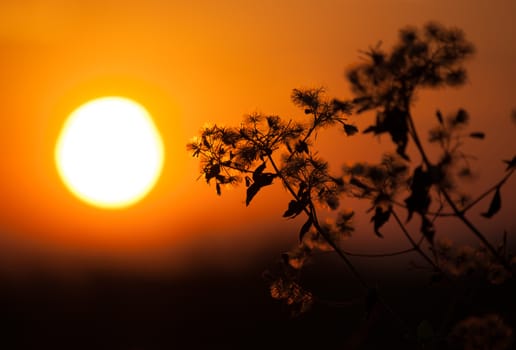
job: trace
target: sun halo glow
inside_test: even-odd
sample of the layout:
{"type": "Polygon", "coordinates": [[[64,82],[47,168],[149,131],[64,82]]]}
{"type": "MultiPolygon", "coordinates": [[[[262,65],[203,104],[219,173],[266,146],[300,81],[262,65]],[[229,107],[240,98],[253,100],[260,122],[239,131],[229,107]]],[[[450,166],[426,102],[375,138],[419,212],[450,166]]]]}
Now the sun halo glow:
{"type": "Polygon", "coordinates": [[[163,166],[164,150],[162,139],[148,112],[139,104],[129,99],[121,97],[105,97],[93,100],[81,106],[70,114],[61,131],[55,147],[55,161],[59,175],[66,186],[73,194],[85,202],[97,207],[114,209],[127,207],[137,202],[147,195],[159,178],[163,166]]]}

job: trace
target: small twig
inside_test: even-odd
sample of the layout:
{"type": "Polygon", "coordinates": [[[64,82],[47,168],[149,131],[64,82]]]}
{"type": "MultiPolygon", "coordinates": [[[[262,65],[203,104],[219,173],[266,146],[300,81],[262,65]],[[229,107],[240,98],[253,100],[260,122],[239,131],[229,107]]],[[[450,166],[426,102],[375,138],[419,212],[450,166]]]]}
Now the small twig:
{"type": "MultiPolygon", "coordinates": [[[[452,212],[443,212],[439,209],[442,209],[440,208],[436,211],[429,211],[426,213],[435,217],[449,217],[456,216],[456,214],[452,212]]],[[[406,205],[395,200],[391,199],[390,202],[392,204],[404,209],[408,209],[406,205]]]]}
{"type": "Polygon", "coordinates": [[[416,243],[410,235],[405,226],[402,222],[401,220],[394,210],[392,210],[391,214],[392,214],[402,231],[417,252],[436,270],[438,271],[439,269],[438,267],[432,259],[426,255],[420,247],[421,240],[419,243],[416,243]]]}
{"type": "Polygon", "coordinates": [[[406,249],[392,252],[384,253],[369,254],[361,253],[355,253],[343,250],[342,250],[346,255],[358,257],[371,258],[375,258],[390,257],[402,255],[412,252],[416,250],[415,248],[408,248],[406,249]]]}
{"type": "MultiPolygon", "coordinates": [[[[317,118],[317,113],[315,110],[313,114],[314,116],[314,121],[312,125],[310,127],[306,135],[303,137],[302,142],[305,143],[306,143],[309,138],[313,132],[314,132],[317,127],[317,122],[316,124],[317,118]]],[[[286,161],[287,163],[291,160],[294,155],[294,154],[298,153],[295,149],[289,156],[286,161]]]]}
{"type": "Polygon", "coordinates": [[[501,180],[494,185],[488,189],[474,200],[469,203],[468,205],[463,208],[462,208],[461,212],[464,214],[465,213],[492,192],[503,185],[511,176],[514,173],[515,169],[510,169],[506,174],[501,180]]]}

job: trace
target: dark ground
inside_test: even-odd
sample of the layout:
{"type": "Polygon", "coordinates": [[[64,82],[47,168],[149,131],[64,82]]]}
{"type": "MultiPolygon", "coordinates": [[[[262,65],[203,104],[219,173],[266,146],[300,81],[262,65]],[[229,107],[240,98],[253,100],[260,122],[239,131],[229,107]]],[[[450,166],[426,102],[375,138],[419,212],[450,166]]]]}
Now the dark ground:
{"type": "MultiPolygon", "coordinates": [[[[404,338],[401,324],[392,315],[384,313],[368,327],[364,314],[365,306],[360,298],[351,306],[337,308],[317,304],[310,313],[292,319],[288,307],[270,297],[267,285],[261,275],[266,266],[261,265],[231,273],[221,273],[216,270],[193,274],[189,277],[154,276],[116,272],[105,269],[87,269],[77,274],[73,281],[42,272],[35,273],[22,281],[4,277],[0,282],[0,307],[3,320],[0,342],[0,349],[123,349],[128,350],[147,349],[258,349],[262,348],[285,349],[330,349],[353,348],[351,344],[362,344],[356,349],[417,349],[416,340],[404,338]]],[[[372,277],[385,299],[403,321],[405,327],[413,331],[422,320],[426,319],[437,328],[452,304],[453,312],[448,324],[470,315],[481,315],[495,311],[500,312],[508,324],[516,325],[516,300],[513,286],[478,288],[466,283],[453,286],[445,284],[428,286],[428,274],[416,271],[399,274],[383,271],[372,277]]],[[[360,295],[355,282],[345,272],[340,279],[320,271],[307,272],[306,281],[321,295],[333,300],[343,296],[352,298],[360,295]]]]}

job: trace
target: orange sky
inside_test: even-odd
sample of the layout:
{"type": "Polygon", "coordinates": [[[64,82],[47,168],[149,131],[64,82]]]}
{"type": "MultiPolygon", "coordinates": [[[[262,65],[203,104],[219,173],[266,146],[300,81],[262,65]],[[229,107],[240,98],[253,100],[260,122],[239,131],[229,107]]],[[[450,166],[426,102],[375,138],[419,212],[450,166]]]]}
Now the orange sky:
{"type": "MultiPolygon", "coordinates": [[[[209,1],[45,0],[0,2],[0,109],[1,123],[0,242],[6,259],[29,261],[40,254],[58,259],[81,256],[96,259],[136,259],[174,262],[177,256],[193,260],[197,249],[229,251],[238,246],[245,252],[265,245],[281,230],[294,237],[297,227],[280,218],[286,198],[279,186],[257,198],[249,209],[244,209],[244,189],[230,191],[221,199],[201,181],[196,181],[198,165],[185,151],[185,144],[205,122],[238,123],[244,113],[259,111],[291,117],[300,115],[288,100],[292,88],[326,86],[330,94],[344,98],[350,96],[343,74],[345,68],[358,60],[359,51],[382,40],[387,48],[396,38],[398,29],[408,24],[417,25],[433,20],[462,28],[477,48],[477,54],[469,64],[470,81],[463,89],[421,94],[415,113],[430,116],[437,107],[447,112],[465,106],[473,117],[473,127],[487,132],[487,140],[470,148],[482,159],[480,187],[503,172],[503,166],[494,155],[509,158],[514,154],[516,129],[509,119],[510,111],[516,107],[516,55],[514,18],[516,3],[511,0],[488,1],[484,0],[369,0],[209,1]],[[68,193],[59,180],[53,162],[53,147],[60,128],[68,114],[86,100],[103,95],[121,95],[135,99],[149,109],[165,140],[166,154],[165,169],[155,190],[138,205],[123,211],[105,211],[87,206],[68,193]]],[[[375,160],[381,147],[368,135],[343,144],[338,154],[350,161],[366,158],[375,160]]],[[[511,214],[516,186],[513,181],[505,190],[504,210],[499,214],[506,228],[516,230],[511,214]]],[[[333,139],[321,141],[322,152],[332,159],[336,145],[333,139]]],[[[367,125],[367,120],[357,121],[360,126],[367,125]]]]}

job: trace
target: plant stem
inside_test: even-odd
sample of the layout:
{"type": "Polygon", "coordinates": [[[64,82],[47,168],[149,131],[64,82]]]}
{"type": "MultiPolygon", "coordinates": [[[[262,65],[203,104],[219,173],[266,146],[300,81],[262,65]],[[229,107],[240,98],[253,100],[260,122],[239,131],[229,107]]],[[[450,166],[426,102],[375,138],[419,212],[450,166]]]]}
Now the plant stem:
{"type": "Polygon", "coordinates": [[[437,271],[441,270],[439,268],[433,260],[424,252],[423,251],[420,247],[418,243],[416,243],[410,235],[405,226],[397,214],[393,209],[391,213],[400,227],[402,231],[412,245],[414,250],[418,252],[436,271],[437,271]]]}
{"type": "MultiPolygon", "coordinates": [[[[320,226],[315,213],[315,209],[310,202],[310,209],[305,208],[303,209],[306,215],[312,219],[312,224],[321,235],[327,242],[335,251],[344,262],[352,274],[357,279],[364,289],[369,290],[370,288],[361,275],[346,255],[331,238],[325,230],[320,226]]],[[[297,200],[299,199],[296,193],[287,180],[283,175],[275,163],[272,157],[269,154],[268,158],[276,173],[281,179],[283,183],[292,196],[297,200]]]]}
{"type": "Polygon", "coordinates": [[[474,200],[471,202],[460,211],[464,213],[470,209],[492,192],[503,185],[511,176],[514,172],[515,169],[511,169],[511,170],[507,172],[505,176],[497,183],[483,193],[474,200]]]}
{"type": "Polygon", "coordinates": [[[346,255],[351,256],[367,258],[374,258],[391,257],[406,254],[412,252],[416,250],[415,248],[409,248],[401,250],[387,253],[368,254],[362,253],[355,253],[343,250],[342,250],[346,255]]]}
{"type": "MultiPolygon", "coordinates": [[[[460,211],[464,214],[475,206],[479,202],[487,196],[498,188],[505,184],[514,173],[516,169],[511,169],[506,173],[502,179],[485,191],[463,208],[460,211]]],[[[442,212],[439,210],[435,212],[431,211],[426,212],[431,215],[438,217],[445,217],[456,216],[456,212],[442,212]]],[[[407,208],[407,206],[397,201],[391,199],[391,203],[402,208],[407,208]]]]}
{"type": "MultiPolygon", "coordinates": [[[[465,215],[456,205],[447,191],[441,186],[439,186],[439,190],[443,195],[451,209],[455,214],[487,248],[491,253],[503,266],[508,272],[512,274],[512,268],[504,258],[500,255],[496,249],[465,215]]],[[[423,161],[428,168],[432,168],[432,165],[428,158],[417,133],[413,119],[410,113],[407,113],[407,117],[411,132],[412,138],[421,156],[423,161]]]]}
{"type": "MultiPolygon", "coordinates": [[[[346,255],[346,254],[333,240],[323,228],[319,224],[315,208],[310,199],[309,205],[310,209],[302,208],[306,215],[312,219],[312,224],[316,229],[342,260],[355,278],[368,294],[372,289],[368,284],[346,255]]],[[[271,156],[269,154],[268,158],[276,173],[279,176],[289,192],[296,200],[299,200],[297,194],[279,169],[271,156]]],[[[386,311],[390,313],[401,325],[404,330],[408,329],[405,322],[394,312],[379,294],[377,297],[377,302],[381,303],[386,311]]],[[[419,245],[414,242],[413,246],[420,251],[419,245]]]]}

